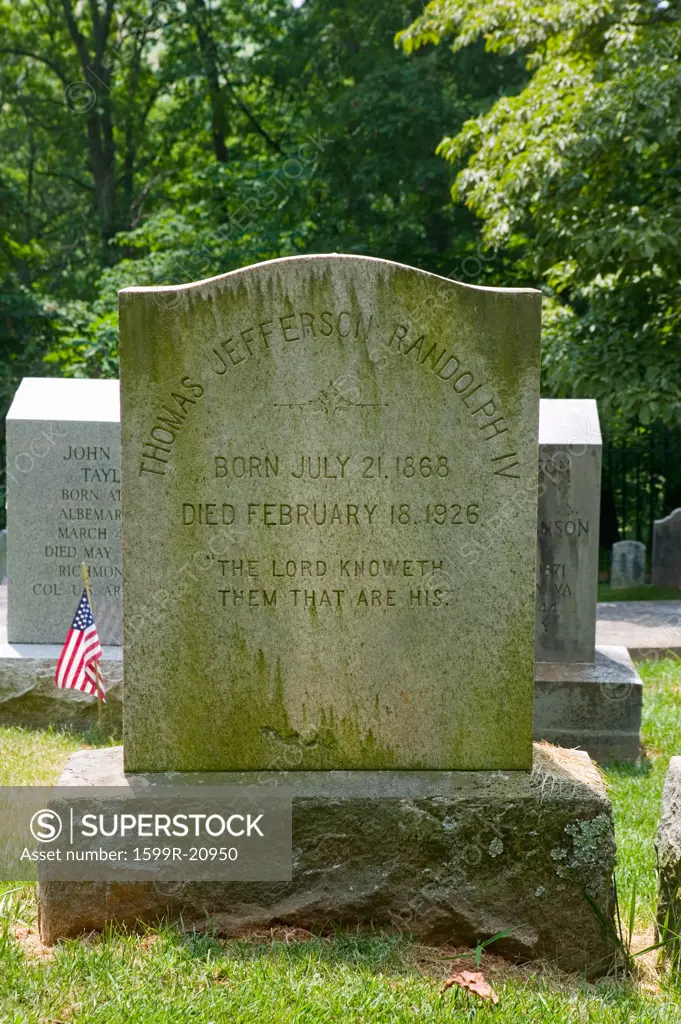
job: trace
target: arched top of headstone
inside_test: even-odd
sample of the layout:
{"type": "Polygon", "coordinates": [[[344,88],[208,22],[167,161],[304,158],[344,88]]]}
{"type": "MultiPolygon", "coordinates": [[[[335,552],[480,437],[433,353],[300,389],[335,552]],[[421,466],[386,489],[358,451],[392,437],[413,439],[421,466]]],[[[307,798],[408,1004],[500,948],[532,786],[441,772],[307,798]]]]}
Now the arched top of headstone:
{"type": "MultiPolygon", "coordinates": [[[[173,295],[198,293],[203,297],[242,285],[248,285],[252,279],[263,280],[282,278],[289,280],[295,275],[301,272],[312,275],[323,276],[331,273],[338,275],[361,273],[363,269],[384,279],[391,274],[406,274],[443,285],[448,288],[462,289],[474,292],[490,292],[504,295],[525,294],[542,295],[538,290],[530,288],[496,288],[462,282],[403,264],[371,256],[332,253],[283,257],[246,266],[223,274],[193,282],[180,282],[150,286],[132,286],[121,290],[118,295],[124,297],[138,294],[173,295]]],[[[370,283],[368,277],[364,283],[370,283]]]]}
{"type": "Polygon", "coordinates": [[[672,523],[677,524],[681,527],[681,508],[676,508],[665,517],[654,521],[654,527],[671,525],[672,523]]]}

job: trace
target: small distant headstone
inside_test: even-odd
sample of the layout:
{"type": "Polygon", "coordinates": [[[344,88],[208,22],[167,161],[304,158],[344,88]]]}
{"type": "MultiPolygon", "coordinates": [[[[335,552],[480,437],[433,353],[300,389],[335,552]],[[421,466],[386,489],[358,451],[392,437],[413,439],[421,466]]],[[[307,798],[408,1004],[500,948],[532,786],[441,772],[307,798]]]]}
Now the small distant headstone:
{"type": "Polygon", "coordinates": [[[8,638],[11,644],[62,644],[67,634],[82,590],[81,563],[87,562],[99,635],[103,644],[121,644],[121,545],[119,384],[114,380],[25,378],[18,388],[7,417],[8,638]]]}
{"type": "Polygon", "coordinates": [[[646,547],[644,543],[628,540],[614,543],[612,550],[610,585],[611,589],[622,589],[641,586],[645,584],[645,569],[646,547]]]}
{"type": "Polygon", "coordinates": [[[539,492],[536,627],[536,658],[538,662],[573,662],[592,663],[594,659],[599,546],[599,533],[602,445],[597,405],[594,400],[555,400],[541,400],[539,424],[539,492]]]}
{"type": "Polygon", "coordinates": [[[654,522],[651,576],[651,583],[656,586],[677,587],[681,586],[681,508],[677,508],[668,516],[654,522]]]}
{"type": "Polygon", "coordinates": [[[120,293],[123,478],[126,768],[133,771],[262,769],[284,763],[294,745],[303,769],[522,769],[531,766],[539,328],[539,292],[471,288],[407,267],[375,259],[332,255],[287,259],[248,268],[178,291],[176,305],[160,305],[157,289],[126,289],[120,293]]]}

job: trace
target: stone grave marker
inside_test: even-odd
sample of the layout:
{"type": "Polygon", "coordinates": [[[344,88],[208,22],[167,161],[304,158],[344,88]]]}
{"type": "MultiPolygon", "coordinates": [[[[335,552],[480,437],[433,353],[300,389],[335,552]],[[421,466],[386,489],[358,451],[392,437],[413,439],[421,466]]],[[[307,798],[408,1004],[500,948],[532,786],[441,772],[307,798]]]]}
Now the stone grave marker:
{"type": "Polygon", "coordinates": [[[645,568],[646,546],[641,542],[627,540],[614,543],[612,549],[610,585],[612,589],[622,589],[641,586],[645,584],[645,568]]]}
{"type": "Polygon", "coordinates": [[[665,518],[654,522],[651,576],[651,583],[655,586],[677,587],[681,586],[681,508],[677,508],[665,518]]]}
{"type": "Polygon", "coordinates": [[[640,755],[642,683],[626,647],[595,646],[599,543],[601,456],[601,436],[596,401],[589,400],[541,399],[539,429],[539,504],[537,546],[537,595],[534,736],[566,747],[581,746],[600,762],[616,759],[636,760],[640,755]]]}
{"type": "Polygon", "coordinates": [[[7,505],[8,639],[11,644],[63,644],[82,591],[81,562],[88,565],[99,634],[102,644],[121,644],[121,544],[119,386],[116,380],[23,378],[7,415],[7,505]]]}
{"type": "Polygon", "coordinates": [[[331,255],[278,260],[180,288],[128,289],[120,293],[124,541],[125,767],[122,748],[79,752],[68,761],[61,784],[142,789],[202,782],[219,786],[285,786],[292,799],[293,862],[290,881],[155,883],[40,880],[40,929],[45,941],[106,924],[177,920],[236,932],[283,922],[314,929],[333,921],[407,930],[428,941],[473,941],[509,927],[501,952],[530,959],[547,955],[576,970],[607,961],[614,947],[583,895],[585,889],[608,918],[613,910],[614,833],[608,795],[586,752],[531,746],[537,499],[539,292],[470,287],[378,259],[331,255]]]}
{"type": "Polygon", "coordinates": [[[284,260],[249,268],[192,288],[177,309],[160,308],[154,289],[125,289],[121,294],[123,474],[124,478],[126,763],[129,770],[262,769],[282,758],[293,738],[305,737],[300,768],[526,768],[531,761],[532,639],[528,634],[534,562],[533,496],[522,515],[513,499],[533,488],[537,451],[539,294],[472,289],[382,260],[319,256],[284,260]],[[414,308],[430,311],[427,329],[414,319],[414,308]],[[498,517],[505,517],[503,545],[495,542],[498,517]]]}
{"type": "Polygon", "coordinates": [[[602,443],[596,402],[592,400],[542,400],[540,404],[539,431],[540,454],[538,536],[536,644],[536,661],[551,662],[592,662],[594,658],[598,567],[602,443]]]}

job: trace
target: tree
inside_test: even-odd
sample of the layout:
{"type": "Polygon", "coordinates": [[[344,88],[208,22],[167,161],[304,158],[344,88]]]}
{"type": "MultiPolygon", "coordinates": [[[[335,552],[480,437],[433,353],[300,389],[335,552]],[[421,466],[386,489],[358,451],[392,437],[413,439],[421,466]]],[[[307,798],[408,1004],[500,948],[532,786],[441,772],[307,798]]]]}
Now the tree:
{"type": "Polygon", "coordinates": [[[681,13],[671,0],[564,0],[541,4],[533,0],[437,0],[398,38],[407,52],[449,38],[456,53],[483,39],[488,53],[524,56],[531,78],[518,96],[500,98],[493,107],[444,139],[438,151],[459,169],[453,193],[483,220],[483,233],[488,245],[505,248],[514,258],[516,280],[541,284],[546,292],[544,367],[546,391],[557,396],[595,396],[611,428],[626,430],[656,422],[681,428],[681,289],[678,254],[681,248],[681,74],[678,57],[681,46],[681,13]]]}
{"type": "MultiPolygon", "coordinates": [[[[23,349],[46,353],[45,372],[97,375],[117,372],[117,289],[129,284],[179,283],[217,274],[257,261],[303,252],[363,252],[470,279],[493,274],[492,264],[475,256],[480,234],[473,214],[449,201],[453,172],[434,152],[444,122],[459,128],[470,115],[489,108],[499,90],[517,87],[526,77],[521,60],[489,57],[480,45],[461,55],[435,49],[412,60],[394,46],[394,33],[419,12],[418,0],[345,0],[308,0],[297,8],[288,0],[55,0],[41,3],[0,0],[0,107],[0,184],[7,201],[0,227],[0,273],[8,310],[14,307],[33,341],[23,349]],[[45,315],[25,317],[27,295],[45,315]]],[[[15,346],[18,336],[0,326],[0,345],[15,346]]]]}

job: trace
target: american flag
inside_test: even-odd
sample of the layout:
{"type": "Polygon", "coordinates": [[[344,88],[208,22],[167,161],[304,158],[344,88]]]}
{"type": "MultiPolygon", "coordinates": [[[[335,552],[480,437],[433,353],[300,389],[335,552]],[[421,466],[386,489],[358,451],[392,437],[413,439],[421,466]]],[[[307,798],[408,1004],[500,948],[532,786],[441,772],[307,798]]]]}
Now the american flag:
{"type": "Polygon", "coordinates": [[[103,688],[98,687],[97,661],[103,655],[94,619],[87,596],[87,592],[84,588],[80,602],[57,664],[56,673],[56,688],[72,688],[96,696],[100,689],[102,700],[106,700],[103,688]]]}

